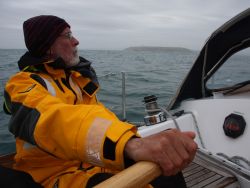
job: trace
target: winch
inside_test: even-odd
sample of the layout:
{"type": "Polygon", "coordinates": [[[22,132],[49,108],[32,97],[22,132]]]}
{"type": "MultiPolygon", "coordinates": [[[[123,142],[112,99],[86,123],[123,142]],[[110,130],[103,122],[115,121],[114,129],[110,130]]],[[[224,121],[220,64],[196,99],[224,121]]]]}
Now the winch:
{"type": "Polygon", "coordinates": [[[158,107],[157,101],[157,97],[154,95],[149,95],[151,96],[146,96],[143,101],[145,104],[145,112],[148,114],[144,117],[144,121],[147,127],[153,125],[166,121],[166,117],[164,112],[160,111],[162,110],[158,107]]]}

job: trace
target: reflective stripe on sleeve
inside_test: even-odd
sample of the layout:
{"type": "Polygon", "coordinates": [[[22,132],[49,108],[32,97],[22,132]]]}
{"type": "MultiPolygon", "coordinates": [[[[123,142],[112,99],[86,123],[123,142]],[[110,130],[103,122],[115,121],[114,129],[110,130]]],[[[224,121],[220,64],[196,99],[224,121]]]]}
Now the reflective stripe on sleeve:
{"type": "Polygon", "coordinates": [[[87,161],[89,163],[100,166],[104,166],[103,162],[102,162],[101,158],[103,147],[103,140],[105,136],[107,130],[110,125],[111,127],[112,122],[108,120],[100,118],[96,118],[93,122],[88,131],[85,144],[85,158],[87,161]]]}

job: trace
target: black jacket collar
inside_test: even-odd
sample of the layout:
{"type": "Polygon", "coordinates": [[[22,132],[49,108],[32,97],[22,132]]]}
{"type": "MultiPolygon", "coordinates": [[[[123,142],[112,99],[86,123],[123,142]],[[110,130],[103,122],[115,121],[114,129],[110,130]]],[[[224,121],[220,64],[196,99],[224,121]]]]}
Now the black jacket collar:
{"type": "Polygon", "coordinates": [[[44,59],[35,57],[33,56],[28,52],[27,52],[19,59],[18,64],[19,69],[22,70],[28,66],[35,65],[40,65],[44,63],[45,61],[44,59]]]}

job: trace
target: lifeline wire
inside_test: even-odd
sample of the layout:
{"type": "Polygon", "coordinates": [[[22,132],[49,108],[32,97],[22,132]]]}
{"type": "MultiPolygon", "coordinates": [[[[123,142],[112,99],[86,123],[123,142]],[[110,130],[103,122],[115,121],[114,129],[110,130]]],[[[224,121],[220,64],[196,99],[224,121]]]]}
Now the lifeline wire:
{"type": "Polygon", "coordinates": [[[180,128],[175,118],[176,117],[171,116],[173,115],[165,109],[161,107],[159,108],[172,119],[174,123],[176,128],[179,130],[180,130],[180,128]]]}

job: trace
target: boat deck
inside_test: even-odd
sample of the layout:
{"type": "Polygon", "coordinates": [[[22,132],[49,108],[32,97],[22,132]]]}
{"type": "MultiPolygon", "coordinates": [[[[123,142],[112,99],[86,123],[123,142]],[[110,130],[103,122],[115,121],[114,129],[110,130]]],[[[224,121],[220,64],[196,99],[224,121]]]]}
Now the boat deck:
{"type": "Polygon", "coordinates": [[[225,188],[223,187],[231,188],[229,187],[234,188],[239,187],[239,185],[237,179],[232,175],[223,171],[221,171],[211,166],[208,166],[198,159],[196,158],[187,168],[183,170],[183,174],[188,188],[225,188]]]}

